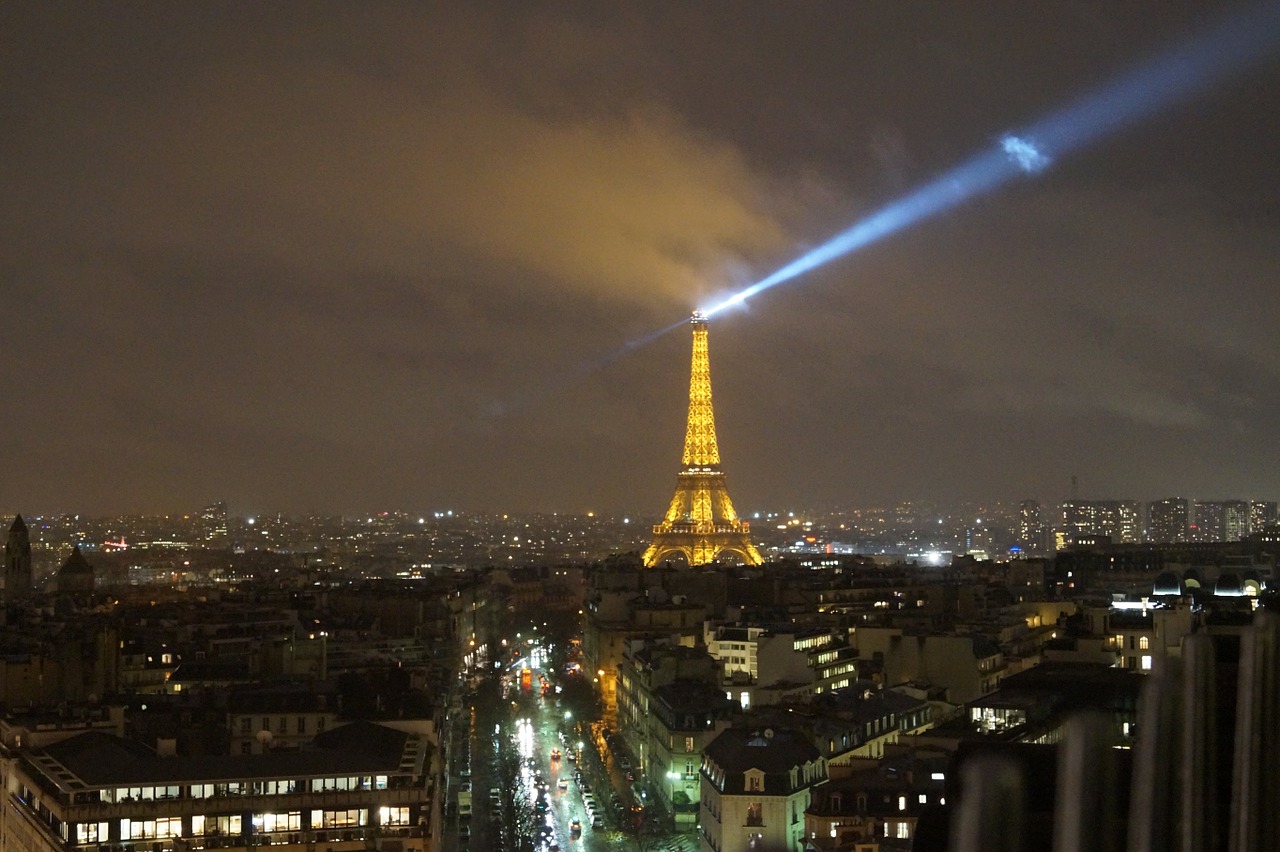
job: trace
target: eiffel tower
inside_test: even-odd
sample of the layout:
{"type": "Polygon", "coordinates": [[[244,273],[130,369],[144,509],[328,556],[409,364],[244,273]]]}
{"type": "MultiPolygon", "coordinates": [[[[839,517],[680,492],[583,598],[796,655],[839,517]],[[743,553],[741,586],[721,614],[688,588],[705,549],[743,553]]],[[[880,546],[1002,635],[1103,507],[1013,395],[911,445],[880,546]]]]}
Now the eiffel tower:
{"type": "Polygon", "coordinates": [[[653,527],[654,539],[641,558],[645,566],[652,567],[671,554],[682,553],[691,567],[711,563],[723,552],[735,554],[746,564],[759,565],[764,561],[749,537],[749,525],[737,517],[725,485],[725,475],[721,469],[713,415],[708,346],[708,320],[700,311],[692,315],[693,342],[688,421],[681,470],[677,477],[675,494],[662,522],[653,527]]]}

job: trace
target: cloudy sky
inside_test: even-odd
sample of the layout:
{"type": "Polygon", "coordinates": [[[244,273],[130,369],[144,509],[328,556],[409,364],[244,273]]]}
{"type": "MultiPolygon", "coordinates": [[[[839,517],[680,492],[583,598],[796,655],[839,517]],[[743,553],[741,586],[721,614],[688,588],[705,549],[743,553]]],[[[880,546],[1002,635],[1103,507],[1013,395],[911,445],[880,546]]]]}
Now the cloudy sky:
{"type": "MultiPolygon", "coordinates": [[[[22,1],[0,5],[0,389],[4,401],[0,506],[10,511],[182,511],[222,498],[236,511],[518,510],[662,512],[675,485],[686,412],[690,338],[684,326],[618,359],[620,348],[763,276],[888,202],[1243,7],[1239,4],[818,2],[54,4],[22,1]]],[[[731,491],[741,511],[921,499],[1061,500],[1076,474],[1083,497],[1280,498],[1280,64],[1274,54],[1216,86],[1008,185],[714,317],[711,350],[718,431],[731,491]]]]}

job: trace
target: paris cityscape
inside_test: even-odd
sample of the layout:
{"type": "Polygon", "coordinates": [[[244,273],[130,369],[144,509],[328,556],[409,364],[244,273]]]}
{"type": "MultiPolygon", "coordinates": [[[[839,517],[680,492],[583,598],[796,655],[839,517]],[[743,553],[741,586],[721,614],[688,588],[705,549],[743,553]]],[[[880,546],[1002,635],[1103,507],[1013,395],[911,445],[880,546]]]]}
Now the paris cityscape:
{"type": "MultiPolygon", "coordinates": [[[[1162,702],[1143,681],[1188,692],[1219,687],[1208,660],[1235,653],[1240,707],[1267,707],[1249,684],[1274,682],[1276,556],[1280,543],[1275,501],[1066,500],[1045,514],[1038,500],[962,516],[905,504],[868,512],[764,513],[754,526],[733,508],[715,426],[707,317],[695,311],[685,442],[672,505],[661,519],[383,512],[356,519],[230,514],[225,502],[166,517],[15,516],[5,541],[2,733],[13,797],[0,821],[6,848],[49,849],[151,843],[153,848],[503,849],[726,848],[943,849],[961,832],[1015,830],[1035,847],[1050,844],[1070,814],[1029,803],[992,830],[946,801],[979,796],[983,772],[1013,770],[1010,790],[1041,782],[1054,750],[1091,737],[1095,767],[1057,780],[1063,798],[1110,772],[1139,773],[1126,754],[1153,761],[1168,745],[1139,738],[1204,729],[1205,704],[1187,705],[1161,729],[1162,702]]],[[[1140,783],[1126,822],[1114,804],[1095,817],[1102,831],[1164,820],[1140,783]]],[[[1222,773],[1213,743],[1180,756],[1192,773],[1222,773]]],[[[1266,722],[1242,710],[1235,725],[1264,741],[1266,722]]],[[[1266,758],[1234,746],[1235,765],[1266,758]]]]}
{"type": "Polygon", "coordinates": [[[142,3],[108,6],[20,0],[0,5],[0,346],[5,440],[0,442],[0,852],[1023,852],[1269,852],[1280,849],[1280,336],[1280,6],[1273,0],[1152,8],[1107,4],[615,3],[142,3]]]}

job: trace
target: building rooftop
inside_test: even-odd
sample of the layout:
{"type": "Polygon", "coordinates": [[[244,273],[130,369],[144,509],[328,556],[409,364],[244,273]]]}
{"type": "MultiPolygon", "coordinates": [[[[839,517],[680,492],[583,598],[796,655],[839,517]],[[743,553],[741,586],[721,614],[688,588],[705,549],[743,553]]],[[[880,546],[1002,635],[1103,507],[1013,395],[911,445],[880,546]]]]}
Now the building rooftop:
{"type": "Polygon", "coordinates": [[[24,758],[66,793],[87,788],[138,785],[170,785],[195,782],[239,781],[255,779],[285,779],[308,776],[389,774],[402,771],[401,766],[420,766],[417,738],[404,732],[366,722],[354,722],[315,737],[314,750],[247,755],[162,756],[142,743],[99,732],[87,732],[30,753],[24,758]]]}

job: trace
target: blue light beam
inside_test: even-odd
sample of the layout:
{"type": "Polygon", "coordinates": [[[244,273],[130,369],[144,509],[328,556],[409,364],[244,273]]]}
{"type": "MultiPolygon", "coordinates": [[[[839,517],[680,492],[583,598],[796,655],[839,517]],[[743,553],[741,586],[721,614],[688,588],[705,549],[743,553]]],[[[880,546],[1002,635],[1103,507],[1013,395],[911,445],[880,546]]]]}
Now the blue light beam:
{"type": "Polygon", "coordinates": [[[914,224],[944,212],[974,197],[994,190],[1016,177],[1039,173],[1062,156],[1089,145],[1204,91],[1274,54],[1280,45],[1280,3],[1271,2],[1250,8],[1227,19],[1208,32],[1182,44],[1022,130],[1002,136],[997,146],[981,153],[929,183],[875,211],[846,230],[725,300],[701,311],[708,317],[731,307],[743,306],[749,298],[914,224]]]}

